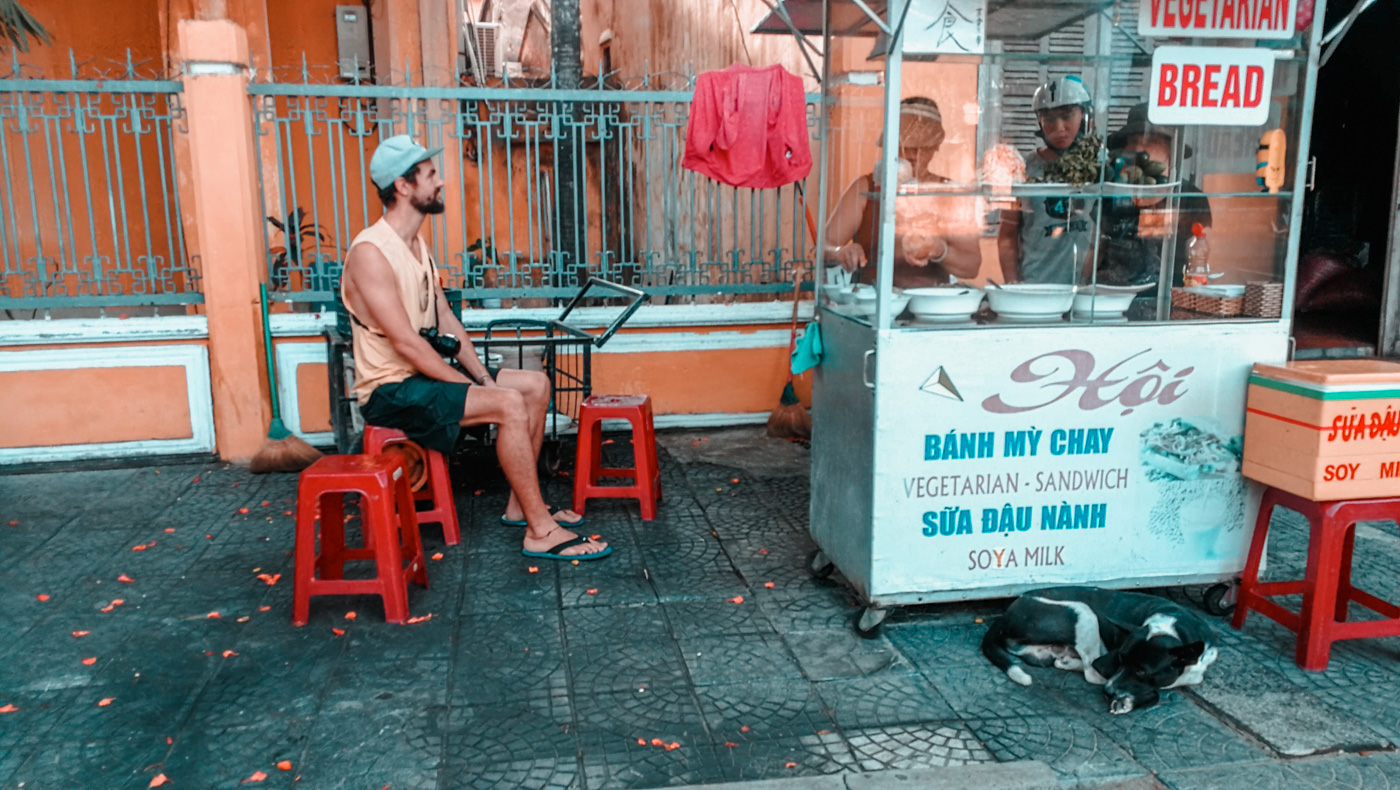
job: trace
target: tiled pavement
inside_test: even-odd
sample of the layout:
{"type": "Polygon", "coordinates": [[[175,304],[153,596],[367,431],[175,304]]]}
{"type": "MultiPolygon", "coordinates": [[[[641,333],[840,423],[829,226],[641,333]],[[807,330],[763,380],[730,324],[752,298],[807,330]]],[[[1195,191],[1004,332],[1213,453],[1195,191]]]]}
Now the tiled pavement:
{"type": "MultiPolygon", "coordinates": [[[[807,574],[807,482],[801,446],[755,441],[756,430],[662,435],[665,500],[657,522],[641,523],[635,504],[594,500],[587,528],[614,543],[615,557],[577,565],[526,560],[518,554],[520,530],[498,525],[506,490],[497,472],[459,469],[457,497],[465,545],[446,549],[437,527],[425,527],[432,588],[411,592],[411,612],[432,618],[413,626],[386,626],[375,598],[315,599],[308,627],[290,626],[293,475],[256,476],[218,463],[0,476],[0,788],[146,788],[161,774],[173,788],[232,788],[265,774],[257,786],[377,788],[641,788],[1026,760],[1048,764],[1068,787],[1147,777],[1170,788],[1388,787],[1400,782],[1400,691],[1396,640],[1342,643],[1326,673],[1305,673],[1291,663],[1292,635],[1256,615],[1241,634],[1222,625],[1223,658],[1197,690],[1167,693],[1161,705],[1123,717],[1108,717],[1100,692],[1069,673],[1037,670],[1032,688],[1015,687],[988,666],[975,649],[992,602],[900,610],[873,641],[856,638],[849,623],[859,607],[841,581],[819,582],[807,574]]],[[[1391,524],[1361,530],[1356,577],[1375,591],[1400,597],[1400,540],[1391,524]]],[[[1297,573],[1304,548],[1298,523],[1285,521],[1271,554],[1276,573],[1297,573]]],[[[561,476],[547,485],[551,501],[567,504],[569,480],[561,476]]],[[[1199,597],[1199,588],[1167,590],[1176,597],[1199,597]]],[[[608,452],[626,453],[620,436],[608,452]]]]}

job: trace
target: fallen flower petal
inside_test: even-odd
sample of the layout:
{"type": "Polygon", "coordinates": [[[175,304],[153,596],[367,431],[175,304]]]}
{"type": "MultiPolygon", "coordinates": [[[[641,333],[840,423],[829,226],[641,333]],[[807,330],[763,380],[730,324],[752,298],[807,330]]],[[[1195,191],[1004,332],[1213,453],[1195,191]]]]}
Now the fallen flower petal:
{"type": "Polygon", "coordinates": [[[153,788],[166,784],[170,780],[162,773],[155,776],[149,783],[148,787],[153,788]]]}
{"type": "Polygon", "coordinates": [[[661,747],[665,745],[665,742],[661,739],[655,737],[651,739],[650,744],[653,746],[661,747]]]}
{"type": "Polygon", "coordinates": [[[8,522],[9,526],[18,526],[19,522],[18,520],[11,520],[8,522]]]}
{"type": "Polygon", "coordinates": [[[174,527],[170,528],[165,528],[164,532],[168,534],[172,534],[176,531],[174,527]]]}
{"type": "Polygon", "coordinates": [[[207,619],[221,619],[221,614],[217,611],[210,611],[206,616],[207,619]]]}
{"type": "Polygon", "coordinates": [[[601,539],[601,534],[593,534],[589,536],[590,540],[597,541],[601,539]]]}
{"type": "Polygon", "coordinates": [[[41,602],[45,602],[50,600],[50,595],[41,593],[41,594],[36,595],[36,599],[41,602]]]}
{"type": "Polygon", "coordinates": [[[740,744],[730,741],[726,741],[724,745],[728,748],[736,748],[740,744]]]}
{"type": "Polygon", "coordinates": [[[285,771],[290,771],[293,766],[292,762],[288,760],[282,760],[277,763],[276,766],[279,769],[285,771]]]}
{"type": "Polygon", "coordinates": [[[257,578],[261,580],[269,586],[276,585],[280,579],[281,574],[271,574],[263,573],[257,575],[257,578]]]}
{"type": "Polygon", "coordinates": [[[100,700],[97,704],[100,707],[107,707],[113,702],[115,698],[108,697],[100,700]]]}
{"type": "Polygon", "coordinates": [[[474,491],[474,496],[479,496],[483,494],[485,490],[481,489],[479,489],[474,491]]]}
{"type": "Polygon", "coordinates": [[[267,507],[271,505],[270,501],[264,500],[260,502],[260,506],[265,507],[267,507]]]}
{"type": "Polygon", "coordinates": [[[770,589],[774,588],[775,587],[775,583],[771,581],[769,581],[764,583],[764,587],[770,589]]]}
{"type": "Polygon", "coordinates": [[[743,596],[736,596],[728,600],[732,603],[737,604],[743,604],[744,600],[743,596]]]}
{"type": "Polygon", "coordinates": [[[78,630],[72,632],[72,636],[76,638],[80,638],[89,635],[91,631],[85,630],[78,630]]]}
{"type": "Polygon", "coordinates": [[[606,445],[613,444],[615,440],[613,439],[607,439],[601,442],[601,444],[606,445]]]}
{"type": "Polygon", "coordinates": [[[148,548],[147,544],[139,544],[132,547],[131,551],[136,551],[138,552],[146,550],[148,548]]]}
{"type": "Polygon", "coordinates": [[[431,559],[435,561],[439,561],[443,559],[444,555],[442,552],[436,552],[431,555],[431,559]]]}
{"type": "Polygon", "coordinates": [[[344,615],[344,619],[348,621],[353,621],[357,619],[357,613],[354,611],[349,611],[344,615]]]}
{"type": "Polygon", "coordinates": [[[339,628],[331,628],[333,634],[338,637],[344,635],[345,631],[339,628]]]}
{"type": "Polygon", "coordinates": [[[262,782],[268,777],[265,773],[259,770],[257,770],[246,779],[244,779],[240,784],[258,783],[262,782]]]}
{"type": "Polygon", "coordinates": [[[637,740],[638,745],[644,746],[648,744],[645,738],[638,737],[637,740]]]}
{"type": "Polygon", "coordinates": [[[249,513],[249,508],[247,507],[240,507],[237,512],[240,514],[245,514],[249,513]]]}
{"type": "Polygon", "coordinates": [[[227,658],[233,657],[239,655],[239,653],[231,649],[227,649],[222,652],[222,657],[227,658]]]}
{"type": "Polygon", "coordinates": [[[743,732],[746,733],[750,732],[751,728],[747,725],[742,725],[740,729],[742,733],[743,732]]]}
{"type": "Polygon", "coordinates": [[[4,706],[0,706],[0,713],[12,713],[20,709],[12,704],[5,704],[4,706]]]}
{"type": "Polygon", "coordinates": [[[416,624],[428,621],[434,616],[430,613],[425,615],[409,617],[406,621],[406,624],[416,624]]]}
{"type": "Polygon", "coordinates": [[[677,742],[671,742],[665,746],[665,751],[671,751],[680,748],[680,744],[677,742]]]}
{"type": "Polygon", "coordinates": [[[102,608],[99,611],[103,613],[109,613],[115,608],[112,604],[102,608]]]}
{"type": "Polygon", "coordinates": [[[793,768],[797,767],[797,763],[793,762],[787,762],[785,765],[786,768],[793,768]]]}
{"type": "Polygon", "coordinates": [[[122,598],[113,598],[109,605],[116,606],[122,606],[126,601],[122,598]]]}
{"type": "Polygon", "coordinates": [[[731,483],[736,484],[740,482],[740,478],[731,478],[730,481],[731,483]]]}
{"type": "Polygon", "coordinates": [[[527,571],[532,574],[540,572],[538,566],[528,566],[527,571]]]}
{"type": "Polygon", "coordinates": [[[598,592],[597,588],[590,588],[586,590],[586,593],[590,595],[596,595],[598,592]]]}
{"type": "Polygon", "coordinates": [[[123,583],[134,583],[134,580],[124,573],[123,573],[118,576],[116,580],[123,583]]]}
{"type": "Polygon", "coordinates": [[[97,661],[97,657],[89,657],[81,659],[81,663],[89,666],[94,665],[97,661]]]}
{"type": "Polygon", "coordinates": [[[258,608],[258,612],[265,612],[270,611],[271,606],[267,605],[263,605],[258,608]]]}

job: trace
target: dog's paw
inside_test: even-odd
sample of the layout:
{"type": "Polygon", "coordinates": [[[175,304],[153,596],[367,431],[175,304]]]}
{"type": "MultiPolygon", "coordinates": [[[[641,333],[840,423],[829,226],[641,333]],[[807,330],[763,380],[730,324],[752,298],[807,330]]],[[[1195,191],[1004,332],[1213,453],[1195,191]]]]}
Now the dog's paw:
{"type": "Polygon", "coordinates": [[[1019,666],[1013,665],[1007,669],[1007,675],[1012,681],[1022,686],[1029,686],[1033,683],[1031,676],[1023,669],[1019,666]]]}
{"type": "Polygon", "coordinates": [[[1133,698],[1128,695],[1120,695],[1114,697],[1109,704],[1109,712],[1114,715],[1121,715],[1131,712],[1134,708],[1133,698]]]}
{"type": "Polygon", "coordinates": [[[1076,655],[1062,654],[1056,657],[1054,666],[1058,669],[1072,671],[1079,671],[1083,669],[1083,661],[1076,655]]]}

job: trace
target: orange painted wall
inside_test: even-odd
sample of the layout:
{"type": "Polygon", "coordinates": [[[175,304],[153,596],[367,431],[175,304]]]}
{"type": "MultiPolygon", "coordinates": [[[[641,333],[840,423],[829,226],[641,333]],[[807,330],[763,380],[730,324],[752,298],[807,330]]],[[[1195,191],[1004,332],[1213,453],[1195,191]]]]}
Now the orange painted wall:
{"type": "Polygon", "coordinates": [[[298,432],[309,433],[331,431],[331,426],[328,393],[328,366],[324,364],[308,364],[297,365],[296,381],[300,423],[289,428],[298,432]]]}
{"type": "Polygon", "coordinates": [[[192,434],[185,367],[145,367],[93,368],[57,371],[19,371],[0,373],[0,414],[25,416],[22,420],[9,420],[6,430],[0,433],[0,447],[13,448],[146,440],[191,438],[192,434]]]}
{"type": "MultiPolygon", "coordinates": [[[[688,414],[721,412],[746,413],[768,411],[776,406],[786,378],[787,352],[785,348],[773,348],[678,352],[599,354],[593,356],[593,392],[614,394],[647,394],[651,396],[657,414],[688,414]]],[[[810,373],[795,379],[794,388],[804,403],[810,403],[810,373]]]]}

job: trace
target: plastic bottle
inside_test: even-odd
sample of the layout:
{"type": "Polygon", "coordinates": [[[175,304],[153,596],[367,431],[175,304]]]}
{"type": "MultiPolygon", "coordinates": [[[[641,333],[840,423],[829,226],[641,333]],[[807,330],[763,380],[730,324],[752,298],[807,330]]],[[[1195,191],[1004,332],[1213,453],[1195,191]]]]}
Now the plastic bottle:
{"type": "Polygon", "coordinates": [[[1208,284],[1210,271],[1209,266],[1209,242],[1206,236],[1206,228],[1200,223],[1193,223],[1192,228],[1192,237],[1187,244],[1187,267],[1185,272],[1184,281],[1186,286],[1201,286],[1208,284]]]}

